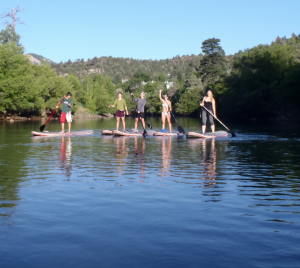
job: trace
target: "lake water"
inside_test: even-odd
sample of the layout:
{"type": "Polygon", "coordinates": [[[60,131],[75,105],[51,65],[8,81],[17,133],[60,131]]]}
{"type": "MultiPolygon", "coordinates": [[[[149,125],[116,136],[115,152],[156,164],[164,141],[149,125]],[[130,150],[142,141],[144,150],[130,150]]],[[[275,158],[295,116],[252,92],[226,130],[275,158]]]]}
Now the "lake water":
{"type": "MultiPolygon", "coordinates": [[[[101,130],[115,128],[115,119],[107,120],[74,120],[72,130],[94,129],[94,134],[90,136],[39,138],[31,137],[30,131],[39,129],[41,122],[0,122],[0,267],[187,267],[300,267],[300,138],[298,125],[238,126],[231,127],[237,136],[210,140],[190,139],[179,137],[121,137],[101,136],[101,130]]],[[[177,118],[185,130],[200,131],[199,119],[177,118]]],[[[51,121],[45,128],[49,131],[60,131],[59,121],[51,121]]],[[[147,120],[155,129],[161,130],[160,118],[151,118],[147,120]]],[[[133,128],[133,119],[127,118],[127,128],[133,128]]],[[[218,124],[218,131],[223,128],[218,124]]]]}

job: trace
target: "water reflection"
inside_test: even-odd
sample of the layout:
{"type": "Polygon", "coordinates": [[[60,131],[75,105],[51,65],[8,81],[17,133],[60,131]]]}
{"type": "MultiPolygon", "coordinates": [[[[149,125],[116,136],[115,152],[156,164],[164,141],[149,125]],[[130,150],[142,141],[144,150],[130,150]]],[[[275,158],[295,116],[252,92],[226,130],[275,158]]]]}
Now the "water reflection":
{"type": "MultiPolygon", "coordinates": [[[[189,139],[188,142],[188,147],[196,153],[196,158],[193,153],[193,166],[196,165],[199,167],[197,169],[200,174],[199,179],[204,182],[201,183],[202,187],[207,188],[214,188],[217,183],[216,181],[218,173],[217,172],[217,161],[222,155],[217,153],[216,147],[216,143],[215,139],[189,139]]],[[[226,145],[223,143],[219,143],[218,146],[220,154],[220,149],[226,145]]]]}
{"type": "MultiPolygon", "coordinates": [[[[143,144],[139,145],[138,141],[142,139],[135,137],[135,159],[140,169],[141,177],[141,178],[145,178],[145,153],[146,143],[146,139],[143,138],[141,143],[143,144]]],[[[143,182],[142,179],[141,182],[143,182]]]]}
{"type": "Polygon", "coordinates": [[[202,174],[201,179],[205,181],[206,182],[204,186],[207,187],[212,187],[216,184],[215,180],[217,175],[216,169],[217,161],[217,153],[215,147],[215,139],[211,139],[209,142],[207,139],[202,139],[202,148],[201,157],[202,161],[201,165],[202,169],[202,174]]]}
{"type": "Polygon", "coordinates": [[[71,164],[72,148],[71,140],[71,136],[69,136],[66,138],[64,137],[66,136],[62,136],[61,139],[60,158],[60,167],[63,172],[63,173],[68,179],[71,175],[71,172],[72,168],[71,164]],[[67,139],[67,143],[66,140],[64,140],[67,139]]]}
{"type": "Polygon", "coordinates": [[[128,156],[128,146],[126,149],[126,143],[127,137],[113,137],[113,140],[115,144],[116,152],[116,158],[118,169],[117,167],[117,172],[119,176],[122,176],[123,172],[123,169],[126,168],[126,160],[128,156]]]}
{"type": "Polygon", "coordinates": [[[162,137],[161,141],[162,145],[161,169],[160,170],[159,176],[162,177],[170,177],[171,175],[171,161],[172,157],[171,153],[172,149],[172,137],[162,137]]]}

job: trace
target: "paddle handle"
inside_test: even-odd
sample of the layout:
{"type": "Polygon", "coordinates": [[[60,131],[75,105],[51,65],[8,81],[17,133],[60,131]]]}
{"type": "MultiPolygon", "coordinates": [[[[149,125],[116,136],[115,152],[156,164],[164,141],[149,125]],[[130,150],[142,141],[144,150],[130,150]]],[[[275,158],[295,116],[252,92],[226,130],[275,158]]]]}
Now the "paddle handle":
{"type": "Polygon", "coordinates": [[[209,111],[205,106],[201,106],[207,110],[205,111],[208,111],[215,119],[219,121],[219,123],[220,123],[229,131],[230,131],[229,128],[226,127],[215,115],[210,112],[212,111],[209,111]]]}
{"type": "MultiPolygon", "coordinates": [[[[57,108],[55,108],[55,109],[50,116],[46,122],[45,125],[47,124],[55,112],[56,112],[57,108]]],[[[64,101],[65,97],[58,103],[57,107],[58,106],[64,101]]]]}

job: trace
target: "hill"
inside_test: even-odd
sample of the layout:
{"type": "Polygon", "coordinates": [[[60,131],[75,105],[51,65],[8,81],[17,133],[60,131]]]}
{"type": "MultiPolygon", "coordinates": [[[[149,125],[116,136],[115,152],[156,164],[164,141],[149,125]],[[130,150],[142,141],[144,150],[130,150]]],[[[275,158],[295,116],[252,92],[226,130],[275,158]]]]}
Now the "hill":
{"type": "Polygon", "coordinates": [[[64,63],[62,62],[58,64],[52,64],[52,69],[59,75],[67,76],[69,73],[73,73],[81,79],[88,74],[102,74],[106,76],[110,76],[113,82],[117,83],[123,80],[130,79],[136,73],[147,73],[153,78],[162,73],[169,79],[183,75],[190,75],[199,68],[200,61],[203,56],[204,55],[200,54],[198,56],[194,55],[189,56],[189,55],[180,57],[176,56],[171,59],[159,60],[138,60],[130,58],[122,58],[104,57],[89,59],[86,61],[78,59],[74,62],[70,61],[64,63]]]}
{"type": "Polygon", "coordinates": [[[39,55],[32,53],[28,53],[27,55],[31,63],[35,64],[36,65],[41,65],[42,63],[53,64],[54,62],[40,55],[39,55]]]}

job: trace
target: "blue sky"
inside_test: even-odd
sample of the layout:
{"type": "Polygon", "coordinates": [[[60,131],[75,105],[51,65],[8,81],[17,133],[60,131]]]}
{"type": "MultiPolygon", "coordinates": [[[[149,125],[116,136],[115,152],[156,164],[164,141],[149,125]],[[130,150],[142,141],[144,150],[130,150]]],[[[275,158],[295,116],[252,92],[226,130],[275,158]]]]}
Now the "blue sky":
{"type": "MultiPolygon", "coordinates": [[[[94,0],[59,0],[44,1],[38,0],[1,0],[0,15],[19,4],[25,10],[17,14],[26,25],[17,25],[16,30],[21,36],[21,42],[25,48],[25,53],[35,53],[46,57],[56,62],[97,57],[106,56],[140,59],[164,59],[179,55],[201,54],[201,45],[204,40],[214,37],[221,39],[220,43],[227,55],[261,44],[269,44],[279,36],[290,37],[292,33],[299,34],[300,30],[299,18],[300,0],[216,0],[212,1],[192,0],[150,0],[123,0],[98,1],[94,0]]],[[[1,30],[6,26],[1,22],[1,30]]]]}

